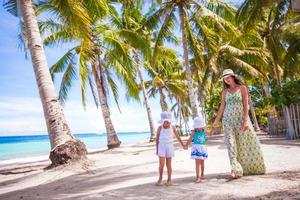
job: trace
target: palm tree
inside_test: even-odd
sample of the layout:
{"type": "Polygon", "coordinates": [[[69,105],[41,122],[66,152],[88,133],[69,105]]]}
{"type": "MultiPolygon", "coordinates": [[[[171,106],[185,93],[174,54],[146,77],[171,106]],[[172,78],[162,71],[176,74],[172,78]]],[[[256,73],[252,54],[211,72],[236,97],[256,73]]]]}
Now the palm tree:
{"type": "Polygon", "coordinates": [[[177,59],[177,55],[176,51],[170,49],[165,47],[161,46],[158,51],[159,56],[157,56],[155,61],[149,61],[145,63],[145,67],[151,79],[151,80],[146,82],[146,87],[148,91],[150,97],[154,97],[159,93],[161,109],[163,111],[169,111],[167,100],[167,96],[171,98],[175,96],[186,97],[185,89],[186,91],[186,84],[183,80],[185,74],[181,70],[181,62],[177,59]]]}
{"type": "Polygon", "coordinates": [[[150,142],[154,141],[155,133],[155,129],[152,117],[151,109],[149,105],[149,102],[145,87],[144,77],[141,68],[143,67],[140,65],[144,63],[140,61],[147,59],[150,55],[149,39],[150,31],[146,27],[142,27],[142,22],[145,17],[142,13],[142,6],[144,2],[142,0],[132,1],[123,1],[121,0],[122,12],[120,16],[117,12],[112,13],[110,18],[111,24],[120,30],[133,30],[140,35],[142,40],[137,40],[137,38],[134,40],[128,40],[128,38],[124,38],[128,44],[132,45],[132,52],[139,81],[140,81],[140,88],[142,91],[144,101],[144,105],[146,109],[150,131],[150,142]]]}
{"type": "MultiPolygon", "coordinates": [[[[213,46],[209,47],[213,49],[215,39],[211,42],[209,42],[212,34],[209,28],[205,25],[204,21],[199,20],[202,15],[209,19],[209,24],[218,24],[220,29],[227,31],[228,35],[233,32],[225,20],[234,19],[234,15],[232,15],[232,11],[234,8],[228,4],[217,1],[211,1],[207,0],[203,1],[189,0],[190,1],[182,0],[168,0],[166,1],[157,1],[160,3],[160,7],[150,16],[145,23],[147,26],[158,27],[159,22],[161,21],[161,26],[157,34],[156,40],[155,53],[158,48],[165,40],[170,42],[174,40],[172,32],[176,26],[176,17],[175,12],[178,11],[178,18],[180,22],[181,36],[183,51],[184,66],[186,73],[186,77],[188,88],[188,94],[190,101],[192,113],[193,117],[197,116],[198,112],[194,90],[194,86],[189,56],[191,55],[199,67],[205,66],[204,58],[205,50],[204,46],[205,42],[213,46]]],[[[237,34],[233,34],[234,37],[237,34]]]]}
{"type": "MultiPolygon", "coordinates": [[[[245,31],[253,29],[259,32],[262,39],[265,43],[266,50],[270,55],[270,61],[272,74],[275,78],[276,83],[280,88],[282,79],[288,75],[295,77],[299,72],[299,68],[296,64],[299,60],[300,49],[299,31],[299,25],[296,24],[299,20],[299,14],[293,13],[290,6],[291,1],[287,0],[277,2],[269,1],[269,4],[261,5],[261,1],[251,0],[246,0],[242,5],[239,10],[237,17],[241,27],[245,31]],[[249,20],[249,15],[254,17],[249,20]]],[[[282,108],[287,128],[287,138],[293,138],[294,132],[293,127],[289,121],[289,114],[286,106],[282,104],[282,108]]]]}
{"type": "MultiPolygon", "coordinates": [[[[79,61],[79,73],[82,85],[82,99],[84,105],[85,99],[85,87],[87,80],[92,80],[88,73],[91,72],[95,82],[101,109],[105,124],[108,142],[108,148],[112,148],[120,146],[120,142],[118,138],[110,117],[110,110],[107,102],[108,94],[108,85],[110,85],[112,91],[117,104],[118,106],[118,90],[117,85],[113,80],[111,73],[113,72],[122,81],[127,88],[128,95],[133,96],[138,99],[137,93],[138,89],[134,77],[134,72],[129,54],[130,47],[121,39],[121,35],[128,38],[138,35],[130,31],[121,31],[110,29],[111,28],[103,23],[105,14],[101,13],[102,9],[98,9],[99,14],[95,13],[91,15],[92,20],[90,21],[88,32],[82,33],[78,30],[75,34],[73,31],[75,27],[71,24],[61,24],[57,22],[49,21],[43,23],[46,30],[52,30],[50,35],[45,38],[44,43],[48,45],[55,43],[68,42],[73,41],[80,44],[79,45],[71,49],[51,68],[51,72],[54,73],[60,72],[65,70],[63,82],[61,83],[62,99],[66,96],[71,85],[71,81],[74,77],[74,64],[77,57],[79,61]]],[[[46,10],[50,8],[51,11],[59,13],[60,9],[51,4],[51,1],[50,4],[42,4],[40,8],[42,10],[46,10]]],[[[92,10],[95,6],[94,4],[86,2],[85,6],[88,10],[92,10]]],[[[111,6],[109,9],[114,10],[111,6]]],[[[97,5],[97,1],[93,3],[97,5]]]]}
{"type": "Polygon", "coordinates": [[[270,55],[271,62],[273,69],[272,74],[275,78],[277,85],[280,85],[281,80],[288,75],[292,77],[299,74],[299,68],[296,64],[299,60],[298,56],[299,52],[299,23],[298,25],[300,15],[293,12],[290,6],[290,0],[286,0],[278,2],[269,1],[269,4],[262,6],[259,1],[251,0],[246,0],[242,5],[237,14],[237,19],[243,31],[253,30],[258,31],[265,44],[265,49],[270,55]],[[252,20],[247,19],[249,15],[253,16],[252,20]]]}
{"type": "Polygon", "coordinates": [[[159,1],[160,5],[159,9],[155,12],[147,19],[146,23],[148,27],[155,27],[158,23],[161,18],[163,20],[162,24],[157,34],[155,47],[154,50],[154,57],[156,57],[156,52],[163,42],[163,40],[167,39],[172,40],[172,31],[174,31],[176,18],[175,13],[176,9],[180,10],[179,11],[182,40],[184,56],[184,64],[186,72],[186,76],[188,88],[188,92],[190,100],[193,116],[195,118],[198,114],[196,101],[193,90],[193,84],[191,75],[191,71],[189,67],[188,61],[189,61],[188,57],[187,36],[186,37],[188,26],[189,26],[187,13],[190,9],[191,5],[191,1],[177,0],[170,0],[168,1],[159,1]]]}
{"type": "Polygon", "coordinates": [[[10,12],[16,15],[19,13],[15,12],[20,9],[22,14],[22,18],[24,22],[26,34],[28,42],[28,47],[30,52],[36,79],[43,108],[51,146],[50,158],[53,166],[64,164],[70,161],[85,159],[87,151],[84,144],[78,140],[75,139],[70,130],[59,103],[51,77],[48,66],[38,26],[37,21],[31,0],[20,0],[18,4],[21,7],[16,7],[17,3],[16,1],[6,1],[3,6],[10,12]]]}

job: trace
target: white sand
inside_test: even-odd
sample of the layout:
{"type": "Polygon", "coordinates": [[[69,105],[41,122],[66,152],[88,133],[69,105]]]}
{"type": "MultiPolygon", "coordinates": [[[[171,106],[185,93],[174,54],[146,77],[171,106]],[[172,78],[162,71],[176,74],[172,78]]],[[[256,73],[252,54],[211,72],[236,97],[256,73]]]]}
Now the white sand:
{"type": "Polygon", "coordinates": [[[43,169],[51,163],[47,160],[6,163],[0,163],[0,199],[68,199],[125,199],[129,200],[134,199],[251,199],[300,199],[300,140],[288,141],[280,137],[271,137],[260,135],[268,174],[260,176],[246,176],[240,179],[229,181],[229,175],[230,167],[226,149],[221,136],[215,136],[210,139],[208,146],[209,158],[205,163],[205,170],[206,178],[202,183],[194,184],[194,160],[190,160],[190,151],[182,150],[178,144],[175,158],[173,160],[173,176],[174,186],[154,186],[158,173],[158,160],[155,154],[155,145],[146,143],[122,147],[112,150],[97,152],[88,156],[95,163],[86,170],[75,166],[49,170],[43,169]]]}

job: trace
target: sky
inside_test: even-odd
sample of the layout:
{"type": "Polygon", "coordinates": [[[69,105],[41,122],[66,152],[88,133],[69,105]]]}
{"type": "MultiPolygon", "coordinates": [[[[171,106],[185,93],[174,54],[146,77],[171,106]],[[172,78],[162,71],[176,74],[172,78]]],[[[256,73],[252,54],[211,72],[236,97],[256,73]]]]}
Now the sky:
{"type": "MultiPolygon", "coordinates": [[[[0,5],[0,97],[0,136],[9,135],[29,135],[46,134],[47,130],[43,114],[42,106],[40,100],[32,66],[30,56],[26,59],[24,51],[18,47],[19,20],[5,11],[0,5]]],[[[90,94],[87,101],[87,109],[85,112],[82,106],[79,81],[75,81],[68,100],[63,108],[66,118],[73,133],[105,133],[105,128],[102,116],[101,110],[96,108],[90,94]]],[[[111,117],[114,125],[117,132],[133,132],[148,131],[149,129],[146,111],[142,103],[133,101],[128,102],[124,96],[124,90],[120,86],[120,105],[122,113],[120,113],[112,99],[109,100],[109,105],[111,109],[111,117]]],[[[56,62],[66,51],[69,47],[65,46],[60,48],[54,47],[45,49],[48,65],[50,66],[56,62]]],[[[152,116],[156,125],[160,115],[159,99],[150,99],[150,106],[152,110],[152,116]]],[[[59,82],[55,82],[56,91],[59,87],[59,82]]],[[[231,0],[233,3],[239,2],[231,0]]]]}

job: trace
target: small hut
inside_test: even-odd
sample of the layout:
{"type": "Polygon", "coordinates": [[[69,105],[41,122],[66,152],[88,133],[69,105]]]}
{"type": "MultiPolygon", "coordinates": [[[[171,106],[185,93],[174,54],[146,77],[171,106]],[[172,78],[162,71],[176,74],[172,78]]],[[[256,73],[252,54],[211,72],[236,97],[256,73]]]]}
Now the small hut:
{"type": "Polygon", "coordinates": [[[292,0],[292,10],[295,12],[300,12],[300,0],[292,0]]]}

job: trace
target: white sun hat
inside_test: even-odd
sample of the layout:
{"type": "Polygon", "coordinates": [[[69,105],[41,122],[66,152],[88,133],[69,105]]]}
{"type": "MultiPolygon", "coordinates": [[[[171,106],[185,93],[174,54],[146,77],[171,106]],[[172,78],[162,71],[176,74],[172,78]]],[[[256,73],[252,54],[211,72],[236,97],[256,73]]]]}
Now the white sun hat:
{"type": "Polygon", "coordinates": [[[194,118],[194,122],[193,125],[194,129],[198,128],[202,128],[206,127],[206,125],[205,121],[201,115],[199,116],[194,118]]]}
{"type": "Polygon", "coordinates": [[[161,120],[160,118],[159,123],[161,123],[161,124],[165,122],[166,121],[170,122],[171,124],[172,120],[172,114],[169,112],[165,112],[167,111],[163,112],[160,114],[161,120]]]}
{"type": "Polygon", "coordinates": [[[221,81],[225,78],[229,76],[236,76],[236,75],[233,71],[232,69],[225,69],[224,71],[223,69],[222,78],[219,80],[221,81]]]}

